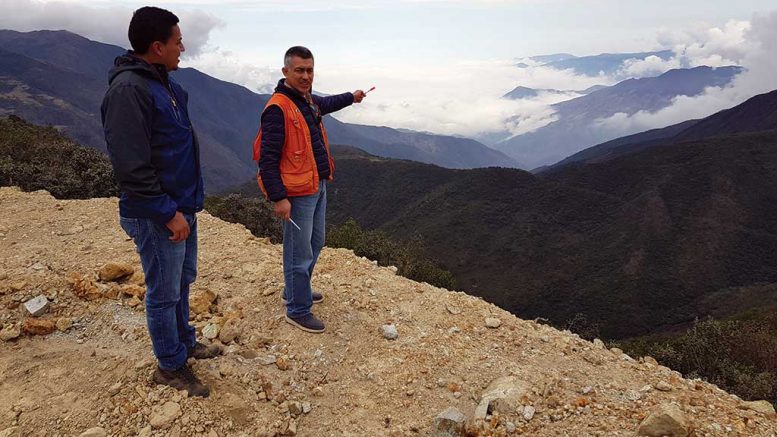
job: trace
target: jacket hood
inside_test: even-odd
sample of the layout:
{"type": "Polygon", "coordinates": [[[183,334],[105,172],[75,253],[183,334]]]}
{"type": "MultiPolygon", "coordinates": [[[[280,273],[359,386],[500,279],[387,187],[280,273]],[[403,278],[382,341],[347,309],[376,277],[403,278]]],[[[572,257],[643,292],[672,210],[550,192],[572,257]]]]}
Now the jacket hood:
{"type": "Polygon", "coordinates": [[[128,51],[124,54],[115,58],[114,63],[114,67],[110,69],[109,73],[108,84],[112,83],[115,78],[120,74],[127,71],[134,71],[142,75],[155,78],[165,83],[167,78],[167,73],[163,66],[152,65],[137,56],[132,51],[128,51]]]}

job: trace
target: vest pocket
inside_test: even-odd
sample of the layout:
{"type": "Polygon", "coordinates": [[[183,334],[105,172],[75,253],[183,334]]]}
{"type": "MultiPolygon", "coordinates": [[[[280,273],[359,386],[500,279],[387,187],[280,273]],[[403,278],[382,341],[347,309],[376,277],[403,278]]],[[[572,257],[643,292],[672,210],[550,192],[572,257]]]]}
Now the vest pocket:
{"type": "Polygon", "coordinates": [[[284,185],[289,196],[309,195],[310,194],[315,193],[315,180],[314,170],[297,173],[285,172],[280,173],[284,185]]]}

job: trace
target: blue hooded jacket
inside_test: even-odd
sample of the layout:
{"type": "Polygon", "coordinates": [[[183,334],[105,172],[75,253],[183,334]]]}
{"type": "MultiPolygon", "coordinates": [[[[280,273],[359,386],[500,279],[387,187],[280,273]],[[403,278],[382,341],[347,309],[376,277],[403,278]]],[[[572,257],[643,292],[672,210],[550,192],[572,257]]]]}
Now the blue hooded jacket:
{"type": "Polygon", "coordinates": [[[119,208],[121,216],[132,218],[149,218],[163,225],[173,218],[177,211],[193,213],[203,210],[204,192],[199,155],[199,147],[187,110],[188,94],[176,83],[170,79],[164,66],[150,64],[129,52],[116,58],[114,67],[109,74],[109,86],[101,107],[102,121],[109,154],[121,193],[119,208]]]}

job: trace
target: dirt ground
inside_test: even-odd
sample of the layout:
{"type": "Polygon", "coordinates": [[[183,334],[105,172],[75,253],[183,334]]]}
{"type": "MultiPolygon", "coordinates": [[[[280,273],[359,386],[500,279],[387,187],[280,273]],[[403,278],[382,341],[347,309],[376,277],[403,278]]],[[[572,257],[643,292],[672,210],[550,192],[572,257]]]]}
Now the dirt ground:
{"type": "Polygon", "coordinates": [[[313,282],[326,299],[313,310],[328,326],[321,335],[307,334],[283,322],[281,247],[251,235],[243,226],[227,223],[203,213],[199,217],[199,277],[193,288],[193,299],[200,299],[200,314],[193,314],[192,324],[215,338],[202,341],[223,344],[226,354],[215,359],[192,362],[193,368],[212,389],[210,398],[189,398],[182,392],[149,383],[154,364],[141,300],[143,278],[135,248],[118,225],[117,199],[59,201],[44,192],[24,193],[14,188],[0,188],[0,342],[0,436],[63,436],[94,435],[131,436],[424,436],[432,434],[436,415],[451,406],[466,414],[472,435],[583,436],[632,436],[655,407],[671,403],[679,406],[696,436],[775,436],[777,419],[708,383],[686,379],[649,359],[637,360],[553,328],[520,319],[477,298],[411,281],[343,249],[324,249],[313,282]],[[503,408],[486,422],[475,421],[476,408],[492,380],[511,375],[525,387],[518,407],[503,408]],[[135,273],[117,282],[98,279],[96,272],[108,263],[129,263],[135,273]],[[52,302],[44,314],[31,318],[23,304],[41,294],[52,302]],[[399,338],[385,339],[381,327],[394,324],[399,338]]]}

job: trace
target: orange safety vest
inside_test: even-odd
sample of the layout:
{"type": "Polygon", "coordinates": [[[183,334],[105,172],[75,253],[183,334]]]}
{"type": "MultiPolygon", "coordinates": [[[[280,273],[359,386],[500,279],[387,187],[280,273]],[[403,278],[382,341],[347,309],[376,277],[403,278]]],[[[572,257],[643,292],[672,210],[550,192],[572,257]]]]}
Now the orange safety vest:
{"type": "MultiPolygon", "coordinates": [[[[285,126],[285,140],[283,145],[280,166],[280,174],[288,196],[290,197],[311,195],[316,193],[319,188],[319,178],[309,129],[303,114],[290,98],[280,93],[274,93],[266,105],[264,110],[274,105],[279,107],[284,114],[285,126]]],[[[320,129],[329,161],[330,175],[328,179],[332,180],[334,172],[334,162],[331,157],[327,134],[322,121],[320,125],[320,129]]],[[[253,159],[258,162],[261,156],[261,141],[262,133],[261,126],[253,145],[253,159]]],[[[267,196],[267,192],[261,178],[261,172],[257,172],[257,181],[263,193],[267,196]]]]}

